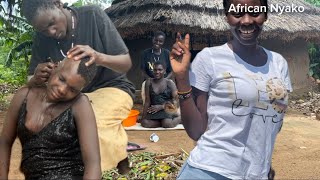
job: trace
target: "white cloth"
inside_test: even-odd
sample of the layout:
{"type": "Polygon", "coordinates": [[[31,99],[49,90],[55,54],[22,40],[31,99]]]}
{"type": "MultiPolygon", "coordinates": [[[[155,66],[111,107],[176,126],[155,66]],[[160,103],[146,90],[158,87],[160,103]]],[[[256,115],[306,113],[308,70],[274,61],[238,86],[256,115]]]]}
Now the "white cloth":
{"type": "Polygon", "coordinates": [[[264,49],[268,56],[267,64],[259,67],[253,66],[245,62],[230,49],[227,44],[221,46],[206,48],[197,55],[191,66],[190,77],[191,85],[209,94],[207,113],[208,113],[208,129],[198,140],[197,145],[191,153],[188,162],[191,166],[202,169],[214,172],[226,177],[233,179],[267,179],[267,175],[271,164],[271,158],[276,136],[282,125],[285,110],[287,106],[288,96],[288,91],[292,91],[287,62],[280,54],[264,49]]]}

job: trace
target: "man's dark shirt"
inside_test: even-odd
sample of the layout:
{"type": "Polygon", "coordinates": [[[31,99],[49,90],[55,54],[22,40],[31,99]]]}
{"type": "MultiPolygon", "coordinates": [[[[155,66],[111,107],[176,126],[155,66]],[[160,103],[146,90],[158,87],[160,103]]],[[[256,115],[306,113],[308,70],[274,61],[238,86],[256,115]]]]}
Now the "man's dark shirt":
{"type": "Polygon", "coordinates": [[[159,55],[154,54],[151,47],[148,49],[144,50],[142,54],[141,65],[141,70],[143,70],[148,76],[152,78],[154,77],[153,72],[153,66],[156,61],[161,61],[165,63],[167,67],[165,77],[170,73],[171,73],[172,70],[169,57],[170,51],[166,49],[162,48],[161,50],[161,54],[159,55]]]}
{"type": "MultiPolygon", "coordinates": [[[[29,68],[29,75],[33,75],[35,69],[39,63],[49,62],[48,61],[49,56],[55,63],[64,59],[60,51],[60,48],[65,54],[71,47],[72,40],[75,45],[87,45],[94,49],[95,51],[110,55],[119,55],[128,53],[128,49],[123,41],[123,40],[112,22],[103,10],[97,6],[84,6],[82,7],[72,9],[76,13],[77,25],[74,33],[76,38],[72,39],[68,39],[60,42],[61,46],[56,43],[59,41],[49,37],[47,37],[37,32],[33,42],[31,62],[29,68]]],[[[132,97],[134,97],[135,88],[133,84],[127,79],[126,74],[116,72],[110,69],[98,65],[97,73],[92,82],[81,91],[85,93],[94,91],[100,88],[109,87],[114,87],[125,91],[132,97]]]]}

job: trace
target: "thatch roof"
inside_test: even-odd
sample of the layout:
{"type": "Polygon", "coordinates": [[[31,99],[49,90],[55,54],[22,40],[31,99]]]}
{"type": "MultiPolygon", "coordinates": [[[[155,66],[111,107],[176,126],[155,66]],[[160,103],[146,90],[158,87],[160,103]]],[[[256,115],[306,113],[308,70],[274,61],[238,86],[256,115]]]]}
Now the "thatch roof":
{"type": "MultiPolygon", "coordinates": [[[[178,31],[185,33],[187,32],[196,35],[200,35],[206,39],[230,36],[229,29],[229,25],[226,23],[223,9],[222,0],[127,0],[113,5],[105,10],[113,21],[123,38],[128,39],[135,39],[143,37],[148,33],[153,31],[160,30],[170,33],[174,33],[178,31]]],[[[317,8],[301,0],[269,0],[269,5],[290,6],[295,5],[304,7],[304,12],[301,13],[297,12],[284,12],[281,15],[274,11],[269,13],[268,21],[265,23],[264,30],[260,38],[264,39],[272,37],[288,41],[299,37],[318,40],[320,39],[320,8],[317,8]]]]}

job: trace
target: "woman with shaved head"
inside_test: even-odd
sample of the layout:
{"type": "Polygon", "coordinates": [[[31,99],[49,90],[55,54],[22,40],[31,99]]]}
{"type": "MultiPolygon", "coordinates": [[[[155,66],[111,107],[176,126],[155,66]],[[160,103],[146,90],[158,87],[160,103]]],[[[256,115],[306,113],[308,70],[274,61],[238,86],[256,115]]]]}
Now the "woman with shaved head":
{"type": "Polygon", "coordinates": [[[29,86],[23,87],[17,91],[11,102],[1,135],[0,140],[0,179],[7,179],[9,170],[11,149],[17,135],[22,145],[22,157],[20,170],[24,173],[26,179],[101,179],[101,174],[99,145],[97,129],[95,117],[88,97],[80,92],[84,87],[91,82],[96,72],[96,68],[95,64],[88,66],[84,65],[90,59],[85,59],[81,61],[75,61],[70,59],[66,59],[54,67],[53,71],[46,85],[44,86],[29,86]]]}

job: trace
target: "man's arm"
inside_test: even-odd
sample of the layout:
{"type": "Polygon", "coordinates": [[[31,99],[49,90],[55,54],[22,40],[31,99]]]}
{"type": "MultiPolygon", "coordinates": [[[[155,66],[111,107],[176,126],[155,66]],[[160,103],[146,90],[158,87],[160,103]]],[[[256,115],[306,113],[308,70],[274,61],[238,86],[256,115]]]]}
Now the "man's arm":
{"type": "Polygon", "coordinates": [[[128,71],[132,66],[131,58],[130,57],[129,53],[122,55],[109,55],[102,53],[98,53],[97,64],[108,68],[113,70],[117,72],[124,73],[128,71]]]}
{"type": "Polygon", "coordinates": [[[28,70],[28,84],[30,85],[34,85],[36,86],[44,84],[48,79],[51,73],[54,68],[54,63],[50,62],[51,61],[49,57],[48,52],[49,48],[47,48],[46,44],[48,39],[39,33],[36,33],[36,34],[33,39],[32,49],[32,53],[30,63],[28,70]]]}
{"type": "Polygon", "coordinates": [[[55,67],[55,64],[54,64],[50,62],[46,62],[48,63],[44,63],[38,64],[38,65],[35,70],[34,75],[29,75],[28,78],[28,85],[31,86],[40,86],[45,84],[49,78],[51,74],[55,67]]]}
{"type": "Polygon", "coordinates": [[[128,52],[128,49],[125,44],[119,33],[115,27],[113,23],[104,11],[99,7],[95,7],[94,12],[95,17],[100,39],[102,43],[104,48],[104,52],[99,52],[94,49],[86,45],[78,45],[69,50],[67,54],[69,58],[74,58],[75,60],[79,60],[85,57],[90,57],[90,61],[85,65],[89,65],[95,62],[99,65],[103,66],[117,72],[124,73],[128,71],[131,68],[132,64],[130,56],[128,52]]]}
{"type": "Polygon", "coordinates": [[[147,72],[147,68],[146,64],[147,60],[147,54],[148,50],[149,49],[145,50],[141,53],[140,64],[141,64],[140,66],[141,72],[143,79],[148,80],[146,79],[152,78],[147,74],[146,70],[147,72]]]}
{"type": "Polygon", "coordinates": [[[121,73],[125,73],[130,69],[132,65],[131,60],[129,53],[116,55],[110,55],[100,52],[94,50],[94,49],[87,45],[76,45],[76,46],[69,50],[68,53],[68,58],[72,58],[75,60],[80,60],[86,57],[90,57],[90,61],[85,64],[88,66],[95,62],[96,64],[110,69],[117,72],[121,73]]]}

